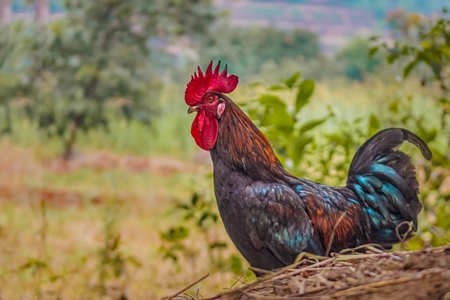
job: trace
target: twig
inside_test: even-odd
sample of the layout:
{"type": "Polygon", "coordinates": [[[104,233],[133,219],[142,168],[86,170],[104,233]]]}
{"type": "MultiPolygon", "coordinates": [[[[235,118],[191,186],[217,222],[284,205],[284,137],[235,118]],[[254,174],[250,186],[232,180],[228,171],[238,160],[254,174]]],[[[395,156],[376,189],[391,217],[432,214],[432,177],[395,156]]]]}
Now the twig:
{"type": "Polygon", "coordinates": [[[256,273],[267,274],[272,274],[273,272],[274,271],[269,271],[267,270],[254,267],[249,267],[249,269],[256,273]]]}
{"type": "MultiPolygon", "coordinates": [[[[364,248],[367,249],[370,247],[377,247],[381,249],[385,249],[380,245],[375,243],[371,243],[369,244],[361,245],[354,248],[350,248],[344,249],[339,252],[339,254],[344,254],[348,252],[354,253],[359,250],[364,248]]],[[[378,253],[385,253],[385,251],[383,250],[379,250],[380,252],[378,253]]],[[[371,250],[373,250],[372,248],[371,250]]]]}
{"type": "Polygon", "coordinates": [[[398,261],[402,261],[403,260],[401,257],[397,256],[392,253],[383,253],[377,254],[379,253],[371,254],[373,253],[369,254],[364,254],[342,255],[336,256],[336,261],[343,262],[349,261],[352,260],[361,260],[371,258],[382,258],[386,257],[387,258],[391,258],[394,260],[398,261]]]}
{"type": "Polygon", "coordinates": [[[348,212],[344,211],[343,214],[342,214],[334,225],[332,230],[330,238],[328,243],[326,252],[325,256],[329,256],[331,248],[337,228],[348,212]]]}
{"type": "Polygon", "coordinates": [[[398,239],[399,239],[401,247],[404,247],[404,244],[407,239],[408,239],[408,235],[413,231],[413,228],[411,222],[405,221],[402,222],[396,226],[395,231],[398,239]],[[399,229],[403,224],[407,224],[409,226],[407,231],[401,236],[399,229]]]}
{"type": "Polygon", "coordinates": [[[430,226],[430,231],[432,232],[439,237],[443,239],[449,240],[450,242],[450,235],[446,235],[443,231],[444,230],[435,226],[430,226]]]}
{"type": "Polygon", "coordinates": [[[283,274],[273,277],[272,280],[277,280],[296,275],[309,270],[314,269],[321,266],[326,265],[331,262],[335,260],[335,258],[333,257],[317,263],[300,269],[296,269],[296,270],[291,272],[287,274],[283,274]]]}
{"type": "Polygon", "coordinates": [[[197,284],[209,276],[209,273],[199,279],[189,285],[176,293],[171,296],[164,298],[164,300],[171,300],[173,299],[184,292],[197,284]]]}
{"type": "Polygon", "coordinates": [[[323,259],[327,259],[329,258],[325,256],[321,256],[307,252],[301,252],[296,258],[294,262],[294,264],[297,264],[303,261],[304,258],[311,259],[315,259],[317,263],[318,261],[316,260],[323,259]]]}
{"type": "Polygon", "coordinates": [[[243,278],[245,274],[242,274],[242,275],[238,277],[235,281],[230,287],[228,290],[231,291],[233,289],[234,285],[235,285],[239,282],[242,283],[241,280],[242,276],[243,278]]]}
{"type": "Polygon", "coordinates": [[[336,297],[345,296],[349,296],[353,294],[358,294],[359,292],[367,290],[371,288],[376,288],[384,286],[389,285],[406,282],[409,281],[417,280],[417,278],[412,277],[408,278],[402,277],[403,278],[398,278],[390,280],[372,283],[358,286],[341,291],[331,294],[330,296],[336,297]]]}

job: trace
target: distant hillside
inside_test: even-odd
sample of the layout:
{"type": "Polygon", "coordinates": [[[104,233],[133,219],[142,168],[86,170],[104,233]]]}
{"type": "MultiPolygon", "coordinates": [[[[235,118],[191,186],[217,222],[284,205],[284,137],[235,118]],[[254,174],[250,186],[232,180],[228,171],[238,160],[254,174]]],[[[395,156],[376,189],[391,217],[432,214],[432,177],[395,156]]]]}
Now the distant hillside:
{"type": "MultiPolygon", "coordinates": [[[[12,9],[13,13],[19,13],[30,12],[32,9],[32,5],[27,5],[25,0],[12,0],[12,9]]],[[[61,0],[48,0],[49,4],[49,9],[51,13],[58,13],[63,11],[63,7],[62,2],[61,0]]]]}
{"type": "MultiPolygon", "coordinates": [[[[421,0],[253,0],[251,1],[241,1],[243,2],[266,3],[278,4],[282,3],[287,4],[294,4],[313,5],[344,8],[351,9],[361,9],[370,11],[377,19],[383,19],[387,12],[392,9],[401,8],[409,12],[417,12],[425,14],[430,14],[438,10],[441,10],[446,1],[442,0],[429,0],[425,1],[421,0]]],[[[446,5],[450,8],[450,2],[446,5]]],[[[240,0],[235,2],[241,2],[240,0]]]]}
{"type": "MultiPolygon", "coordinates": [[[[317,0],[213,0],[218,10],[225,10],[229,11],[231,25],[250,26],[274,26],[285,29],[306,28],[317,33],[321,37],[322,49],[326,52],[332,52],[341,46],[350,38],[356,35],[369,35],[378,34],[387,35],[387,25],[384,21],[386,14],[391,10],[400,8],[408,12],[415,12],[428,15],[441,10],[447,1],[450,9],[450,1],[437,0],[317,0]]],[[[29,5],[25,6],[25,0],[12,0],[12,9],[13,13],[29,12],[33,7],[29,5]]],[[[63,8],[61,0],[48,0],[50,13],[62,12],[63,8]]]]}
{"type": "Polygon", "coordinates": [[[274,26],[287,29],[300,28],[306,28],[315,32],[320,35],[323,51],[332,52],[345,43],[348,38],[359,35],[387,34],[387,25],[384,20],[387,13],[392,10],[400,8],[408,12],[415,12],[428,15],[441,10],[443,6],[443,0],[339,0],[238,0],[234,1],[224,0],[216,0],[215,3],[219,10],[228,10],[230,14],[230,21],[232,25],[241,26],[274,26]]]}

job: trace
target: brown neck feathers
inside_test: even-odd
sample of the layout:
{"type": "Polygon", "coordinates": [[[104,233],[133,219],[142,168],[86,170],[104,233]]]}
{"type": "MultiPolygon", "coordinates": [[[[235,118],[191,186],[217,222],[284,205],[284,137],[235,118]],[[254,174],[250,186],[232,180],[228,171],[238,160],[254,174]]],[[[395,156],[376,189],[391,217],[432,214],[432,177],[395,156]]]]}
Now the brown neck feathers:
{"type": "Polygon", "coordinates": [[[232,169],[242,171],[248,174],[248,176],[254,180],[259,180],[269,182],[276,182],[285,181],[286,176],[291,177],[292,175],[285,171],[281,163],[276,156],[268,140],[252,122],[248,116],[228,97],[221,95],[225,100],[226,108],[219,122],[219,131],[217,141],[214,149],[221,159],[232,169]]]}

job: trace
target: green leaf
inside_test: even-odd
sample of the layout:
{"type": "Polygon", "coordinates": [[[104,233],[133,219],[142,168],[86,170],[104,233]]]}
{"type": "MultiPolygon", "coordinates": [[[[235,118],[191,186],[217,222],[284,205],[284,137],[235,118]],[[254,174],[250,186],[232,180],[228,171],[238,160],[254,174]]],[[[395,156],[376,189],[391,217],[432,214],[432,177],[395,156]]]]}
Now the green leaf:
{"type": "Polygon", "coordinates": [[[418,60],[414,59],[416,60],[414,60],[407,65],[403,70],[403,78],[407,78],[411,71],[416,65],[418,62],[418,60]]]}
{"type": "Polygon", "coordinates": [[[264,94],[259,97],[259,102],[264,106],[267,108],[273,108],[277,110],[286,110],[287,106],[279,97],[274,95],[268,94],[264,94]]]}
{"type": "Polygon", "coordinates": [[[199,219],[197,223],[199,227],[202,227],[203,226],[203,222],[208,218],[209,214],[208,212],[204,212],[199,219]]]}
{"type": "Polygon", "coordinates": [[[424,129],[426,128],[421,128],[417,133],[424,141],[425,143],[429,143],[433,141],[436,138],[438,131],[436,128],[433,128],[429,130],[424,129]]]}
{"type": "Polygon", "coordinates": [[[305,147],[313,141],[313,137],[309,135],[305,134],[302,134],[295,139],[290,149],[290,158],[293,160],[294,166],[297,166],[300,161],[304,151],[305,147]]]}
{"type": "Polygon", "coordinates": [[[209,245],[210,249],[214,249],[218,248],[223,249],[227,248],[227,244],[224,242],[217,241],[219,242],[215,242],[209,245]]]}
{"type": "Polygon", "coordinates": [[[293,127],[293,121],[292,117],[288,114],[287,109],[287,105],[277,96],[269,94],[264,95],[260,96],[259,101],[265,109],[265,114],[261,122],[261,126],[267,126],[276,125],[277,129],[286,132],[292,131],[293,127]]]}
{"type": "MultiPolygon", "coordinates": [[[[191,207],[185,204],[179,203],[175,205],[175,208],[185,210],[189,210],[190,208],[191,207]]],[[[172,212],[175,210],[170,211],[172,212]]]]}
{"type": "Polygon", "coordinates": [[[325,118],[313,120],[307,122],[299,128],[299,132],[302,133],[304,133],[311,130],[316,127],[322,124],[326,121],[328,117],[325,117],[325,118]]]}
{"type": "Polygon", "coordinates": [[[444,54],[446,56],[450,56],[450,45],[442,45],[440,51],[441,49],[442,54],[444,54]]]}
{"type": "Polygon", "coordinates": [[[390,65],[391,64],[398,58],[398,55],[396,54],[389,54],[387,57],[387,61],[390,65]]]}
{"type": "Polygon", "coordinates": [[[406,124],[411,117],[408,115],[403,116],[401,119],[400,118],[402,124],[406,124]]]}
{"type": "Polygon", "coordinates": [[[297,72],[292,75],[292,76],[288,78],[283,80],[286,85],[288,88],[292,88],[297,81],[300,77],[300,73],[298,72],[297,72]]]}
{"type": "Polygon", "coordinates": [[[379,119],[373,114],[371,114],[369,119],[368,130],[368,135],[371,136],[380,130],[381,126],[379,119]]]}
{"type": "Polygon", "coordinates": [[[173,227],[166,231],[161,233],[161,238],[166,241],[171,242],[177,242],[182,240],[188,237],[189,235],[189,229],[183,226],[176,226],[178,227],[173,227]]]}
{"type": "Polygon", "coordinates": [[[410,51],[411,50],[409,46],[405,45],[404,45],[401,50],[400,53],[404,56],[409,55],[410,51]]]}
{"type": "Polygon", "coordinates": [[[230,261],[230,268],[232,272],[236,275],[238,275],[242,273],[243,265],[241,260],[240,257],[235,254],[232,254],[229,259],[230,261]]]}
{"type": "Polygon", "coordinates": [[[199,199],[199,195],[197,193],[193,193],[191,200],[191,202],[192,206],[196,206],[196,203],[197,205],[199,199]]]}
{"type": "Polygon", "coordinates": [[[390,111],[395,113],[399,112],[399,108],[400,104],[398,99],[394,101],[389,104],[388,109],[390,111]]]}
{"type": "Polygon", "coordinates": [[[39,260],[31,258],[30,257],[26,263],[19,266],[19,270],[24,270],[32,268],[42,269],[43,268],[47,268],[48,266],[46,262],[39,260]]]}
{"type": "Polygon", "coordinates": [[[450,104],[450,100],[446,98],[442,97],[439,99],[439,102],[442,104],[450,104]]]}
{"type": "Polygon", "coordinates": [[[375,47],[372,47],[369,51],[368,57],[369,56],[371,59],[379,49],[376,45],[375,47]]]}
{"type": "Polygon", "coordinates": [[[211,216],[213,223],[217,223],[218,219],[218,215],[214,213],[212,214],[211,215],[211,216]]]}
{"type": "Polygon", "coordinates": [[[117,250],[120,244],[120,235],[116,235],[112,240],[112,242],[110,246],[110,249],[113,250],[117,250]]]}
{"type": "Polygon", "coordinates": [[[290,116],[286,110],[276,109],[272,109],[267,115],[265,120],[266,122],[265,126],[266,125],[275,125],[276,129],[283,132],[284,133],[288,134],[292,133],[293,129],[294,121],[291,116],[290,116]]]}
{"type": "Polygon", "coordinates": [[[429,41],[425,41],[421,43],[423,44],[422,45],[423,49],[427,50],[431,48],[432,45],[431,44],[429,41]]]}
{"type": "Polygon", "coordinates": [[[296,97],[295,110],[297,114],[303,106],[307,104],[314,91],[315,83],[313,80],[309,79],[304,79],[299,85],[299,90],[296,97]]]}
{"type": "Polygon", "coordinates": [[[139,268],[142,267],[143,264],[142,263],[137,257],[133,256],[128,256],[126,260],[131,264],[134,266],[139,268]]]}
{"type": "Polygon", "coordinates": [[[283,90],[287,89],[286,88],[286,87],[279,85],[273,85],[268,88],[268,89],[272,91],[283,90]]]}
{"type": "Polygon", "coordinates": [[[264,83],[263,83],[259,81],[255,82],[249,85],[252,89],[253,88],[260,86],[264,86],[264,83]]]}

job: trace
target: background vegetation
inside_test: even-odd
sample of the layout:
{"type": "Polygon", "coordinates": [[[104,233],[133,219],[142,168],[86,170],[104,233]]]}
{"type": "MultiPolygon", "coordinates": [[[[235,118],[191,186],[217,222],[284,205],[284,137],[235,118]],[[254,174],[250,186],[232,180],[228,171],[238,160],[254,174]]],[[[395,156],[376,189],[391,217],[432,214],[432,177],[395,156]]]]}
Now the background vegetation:
{"type": "Polygon", "coordinates": [[[203,67],[213,58],[229,63],[229,71],[240,76],[241,85],[231,96],[268,136],[285,166],[296,175],[333,185],[343,185],[350,162],[358,146],[378,130],[390,126],[406,127],[420,136],[432,147],[433,162],[425,162],[413,147],[407,148],[416,162],[424,209],[420,216],[420,228],[416,237],[400,247],[413,249],[444,244],[450,242],[449,100],[450,24],[446,12],[433,21],[407,13],[391,16],[389,21],[399,40],[391,45],[377,39],[355,38],[331,58],[320,55],[317,35],[303,30],[286,32],[273,28],[241,28],[231,30],[213,10],[209,2],[169,1],[101,1],[64,1],[65,17],[45,24],[20,21],[0,25],[0,254],[0,296],[6,299],[79,299],[81,294],[86,299],[151,299],[168,295],[208,273],[209,277],[190,291],[194,296],[211,295],[253,280],[253,275],[225,233],[215,206],[208,153],[198,150],[189,133],[192,117],[187,115],[183,95],[185,84],[198,63],[203,67]]]}

